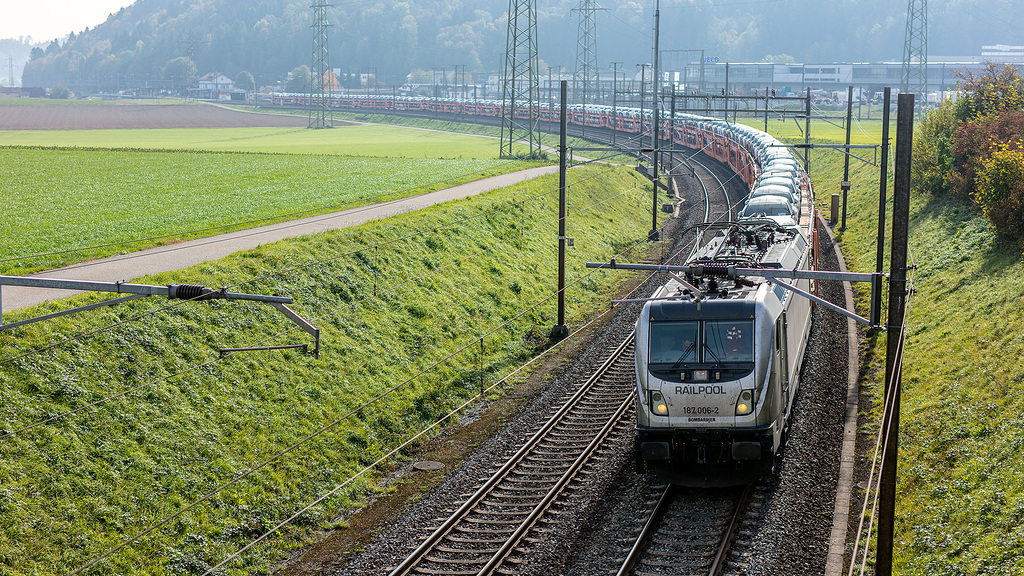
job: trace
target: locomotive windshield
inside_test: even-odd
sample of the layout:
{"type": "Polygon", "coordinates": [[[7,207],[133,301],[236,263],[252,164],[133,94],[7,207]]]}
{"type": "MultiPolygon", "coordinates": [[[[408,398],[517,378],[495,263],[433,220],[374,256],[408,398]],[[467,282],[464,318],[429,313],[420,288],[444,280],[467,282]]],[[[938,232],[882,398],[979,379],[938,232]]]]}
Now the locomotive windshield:
{"type": "Polygon", "coordinates": [[[679,364],[697,361],[697,346],[696,346],[699,322],[695,321],[670,321],[666,322],[651,322],[650,327],[650,350],[649,363],[654,364],[679,364]]]}
{"type": "Polygon", "coordinates": [[[753,320],[716,320],[704,322],[704,348],[709,358],[705,361],[711,361],[712,357],[721,362],[752,362],[754,358],[753,335],[753,320]]]}
{"type": "Polygon", "coordinates": [[[754,362],[753,320],[663,321],[650,321],[650,335],[649,362],[653,369],[676,369],[687,363],[702,363],[713,364],[747,362],[754,362]]]}

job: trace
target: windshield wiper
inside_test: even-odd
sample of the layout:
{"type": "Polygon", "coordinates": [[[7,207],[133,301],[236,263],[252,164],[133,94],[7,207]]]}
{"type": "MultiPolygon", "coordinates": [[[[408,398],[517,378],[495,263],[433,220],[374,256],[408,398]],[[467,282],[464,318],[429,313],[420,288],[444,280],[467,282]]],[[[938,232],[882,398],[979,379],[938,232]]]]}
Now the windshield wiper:
{"type": "Polygon", "coordinates": [[[709,352],[714,359],[716,364],[722,364],[722,361],[720,359],[714,352],[706,343],[704,347],[707,352],[709,352]]]}
{"type": "Polygon", "coordinates": [[[689,347],[684,351],[670,369],[670,370],[674,370],[680,367],[684,360],[695,347],[695,343],[691,343],[689,347]]]}

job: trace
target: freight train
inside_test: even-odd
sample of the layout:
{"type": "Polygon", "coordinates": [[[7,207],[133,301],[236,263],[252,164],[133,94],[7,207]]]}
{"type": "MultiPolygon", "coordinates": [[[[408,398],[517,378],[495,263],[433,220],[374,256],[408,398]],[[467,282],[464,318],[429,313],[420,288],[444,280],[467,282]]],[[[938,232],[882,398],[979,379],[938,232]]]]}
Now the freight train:
{"type": "MultiPolygon", "coordinates": [[[[661,131],[666,143],[671,140],[673,144],[701,151],[730,167],[748,186],[754,184],[759,173],[754,158],[759,154],[755,148],[756,142],[745,135],[744,127],[724,121],[688,114],[677,114],[675,119],[661,118],[661,131]]],[[[500,102],[489,100],[470,100],[408,96],[344,95],[325,98],[327,106],[333,110],[407,114],[441,113],[466,116],[468,122],[477,119],[493,119],[496,123],[502,116],[504,109],[500,102]]],[[[653,124],[651,111],[629,107],[598,105],[569,105],[567,122],[584,127],[613,129],[624,135],[639,135],[642,130],[645,137],[651,137],[653,124]]],[[[270,96],[268,106],[297,108],[309,106],[309,95],[276,93],[270,96]]],[[[559,109],[540,103],[536,112],[541,128],[556,132],[560,116],[559,109]]],[[[517,107],[514,114],[517,119],[529,119],[529,110],[517,107]]]]}
{"type": "MultiPolygon", "coordinates": [[[[670,483],[692,486],[717,486],[741,484],[773,470],[786,436],[811,324],[811,302],[777,281],[756,274],[758,268],[797,270],[813,268],[813,189],[805,170],[780,141],[756,128],[684,113],[662,120],[661,132],[674,146],[698,150],[727,165],[751,190],[735,221],[708,224],[700,237],[711,237],[685,262],[684,271],[657,289],[645,303],[635,328],[636,414],[636,454],[638,463],[670,483]]],[[[412,97],[345,96],[328,98],[330,108],[415,114],[429,112],[500,118],[503,110],[500,102],[412,97]]],[[[577,125],[612,129],[628,135],[651,135],[653,123],[651,111],[596,105],[569,106],[568,122],[577,125]]],[[[272,105],[298,107],[308,104],[306,95],[274,94],[272,105]]],[[[540,105],[537,120],[552,131],[560,116],[556,110],[540,105]]],[[[809,280],[796,280],[796,288],[810,292],[809,280]]],[[[528,110],[516,110],[516,118],[528,118],[528,110]]]]}

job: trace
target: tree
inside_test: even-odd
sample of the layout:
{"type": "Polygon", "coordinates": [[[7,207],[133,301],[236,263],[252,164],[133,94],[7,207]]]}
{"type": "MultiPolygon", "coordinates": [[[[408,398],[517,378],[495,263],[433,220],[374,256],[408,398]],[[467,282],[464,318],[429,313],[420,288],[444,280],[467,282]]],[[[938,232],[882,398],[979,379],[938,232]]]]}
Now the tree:
{"type": "Polygon", "coordinates": [[[58,83],[52,87],[48,96],[52,99],[69,99],[71,96],[71,92],[63,83],[58,83]]]}
{"type": "Polygon", "coordinates": [[[988,62],[982,72],[976,75],[971,72],[962,75],[958,87],[963,95],[957,102],[955,108],[957,122],[967,122],[1006,111],[1024,109],[1024,80],[1016,68],[1005,64],[1001,66],[993,62],[988,62]]]}
{"type": "Polygon", "coordinates": [[[181,88],[189,84],[196,73],[196,67],[193,61],[187,57],[178,57],[171,60],[165,65],[164,72],[172,80],[172,85],[181,88]]]}
{"type": "Polygon", "coordinates": [[[293,69],[288,80],[285,88],[287,92],[309,94],[311,86],[311,72],[309,66],[303,65],[293,69]]]}
{"type": "Polygon", "coordinates": [[[235,86],[240,89],[248,92],[256,89],[255,81],[251,73],[247,71],[241,71],[236,75],[235,82],[235,86]]]}
{"type": "Polygon", "coordinates": [[[45,56],[45,53],[43,49],[37,46],[31,49],[30,56],[30,60],[36,60],[45,56]]]}

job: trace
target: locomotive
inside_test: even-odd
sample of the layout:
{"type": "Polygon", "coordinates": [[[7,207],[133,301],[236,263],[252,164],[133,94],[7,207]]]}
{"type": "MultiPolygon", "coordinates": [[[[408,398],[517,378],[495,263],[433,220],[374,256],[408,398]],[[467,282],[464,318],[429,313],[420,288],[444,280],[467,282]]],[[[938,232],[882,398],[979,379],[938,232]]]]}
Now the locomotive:
{"type": "MultiPolygon", "coordinates": [[[[772,470],[786,431],[799,380],[799,373],[810,327],[810,301],[773,282],[753,276],[730,276],[729,268],[757,268],[806,269],[810,263],[809,243],[804,230],[797,226],[784,226],[770,218],[756,218],[725,224],[688,262],[692,271],[661,286],[645,304],[636,325],[635,344],[637,391],[637,449],[645,464],[666,481],[690,486],[718,486],[745,482],[772,470]]],[[[807,280],[799,280],[796,287],[808,289],[807,280]]]]}

